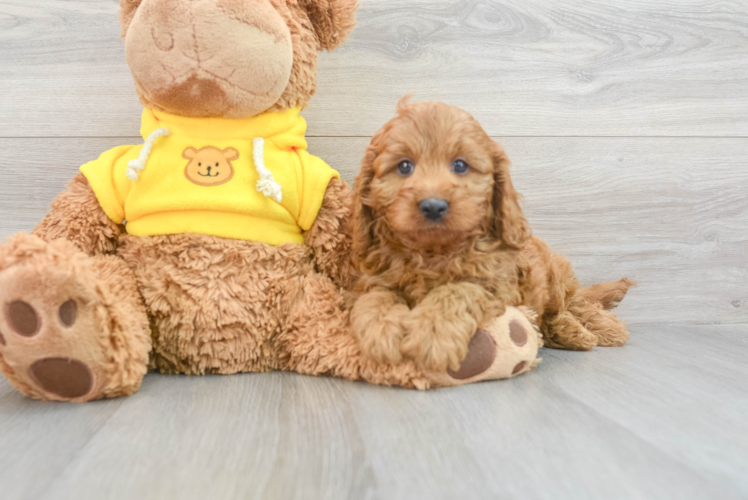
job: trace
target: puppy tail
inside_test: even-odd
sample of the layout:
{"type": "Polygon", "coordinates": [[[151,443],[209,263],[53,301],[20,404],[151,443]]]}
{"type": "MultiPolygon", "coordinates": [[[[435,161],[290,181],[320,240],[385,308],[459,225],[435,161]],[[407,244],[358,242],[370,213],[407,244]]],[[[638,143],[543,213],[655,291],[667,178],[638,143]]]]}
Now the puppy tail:
{"type": "Polygon", "coordinates": [[[626,278],[617,281],[605,282],[588,287],[579,289],[575,294],[575,299],[580,299],[586,302],[600,303],[607,311],[615,308],[625,296],[629,288],[637,286],[636,283],[626,278]]]}

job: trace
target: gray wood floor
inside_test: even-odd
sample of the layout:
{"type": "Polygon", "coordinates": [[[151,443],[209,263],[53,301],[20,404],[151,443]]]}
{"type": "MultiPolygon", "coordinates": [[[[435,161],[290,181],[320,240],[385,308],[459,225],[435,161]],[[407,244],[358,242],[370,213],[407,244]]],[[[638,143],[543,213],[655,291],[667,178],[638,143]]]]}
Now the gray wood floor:
{"type": "MultiPolygon", "coordinates": [[[[310,149],[353,180],[369,136],[392,115],[398,98],[412,91],[418,100],[439,99],[468,108],[505,146],[515,165],[513,175],[535,232],[571,258],[583,283],[627,276],[639,282],[619,310],[632,330],[632,341],[622,348],[580,353],[543,350],[540,368],[518,379],[422,393],[281,373],[197,378],[150,375],[134,397],[79,406],[30,402],[0,380],[0,499],[71,498],[299,498],[409,499],[414,498],[748,498],[748,89],[748,1],[602,0],[362,0],[359,24],[350,42],[337,52],[322,55],[318,94],[305,114],[310,124],[310,149]]],[[[139,108],[118,36],[117,0],[0,0],[0,235],[30,230],[79,166],[114,145],[138,142],[139,108]]]]}

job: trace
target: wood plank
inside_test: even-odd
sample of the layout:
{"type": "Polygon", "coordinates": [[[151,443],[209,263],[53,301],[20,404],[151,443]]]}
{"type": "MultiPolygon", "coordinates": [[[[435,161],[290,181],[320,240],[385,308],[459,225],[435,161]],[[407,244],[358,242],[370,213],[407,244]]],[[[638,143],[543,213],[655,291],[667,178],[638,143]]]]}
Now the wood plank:
{"type": "Polygon", "coordinates": [[[129,498],[366,498],[365,490],[371,488],[372,478],[365,460],[365,453],[338,381],[275,373],[226,377],[179,377],[149,376],[143,391],[128,402],[128,408],[113,419],[109,431],[99,434],[99,439],[90,441],[86,455],[71,463],[45,493],[50,497],[98,498],[112,491],[129,498]]]}
{"type": "Polygon", "coordinates": [[[0,3],[0,65],[3,69],[0,85],[0,137],[31,136],[106,136],[137,135],[140,107],[125,59],[124,48],[119,38],[118,0],[69,1],[55,0],[7,0],[0,3]]]}
{"type": "Polygon", "coordinates": [[[142,138],[97,138],[89,139],[83,138],[61,139],[0,139],[0,147],[6,147],[9,153],[0,158],[0,211],[3,215],[0,225],[0,237],[4,238],[19,231],[29,232],[47,213],[51,202],[64,188],[77,172],[80,165],[97,158],[105,151],[122,144],[137,144],[142,138]]]}
{"type": "Polygon", "coordinates": [[[75,406],[27,401],[0,381],[0,412],[4,418],[0,433],[0,457],[3,499],[30,498],[238,498],[388,498],[633,498],[745,498],[748,488],[743,472],[748,461],[747,390],[734,373],[748,346],[742,326],[640,325],[634,329],[634,341],[623,348],[598,349],[589,353],[543,350],[540,368],[516,379],[422,393],[285,373],[202,377],[148,376],[140,392],[114,408],[102,403],[75,406]]]}
{"type": "MultiPolygon", "coordinates": [[[[593,2],[574,0],[559,2],[416,0],[362,1],[359,24],[348,44],[334,53],[321,55],[319,90],[308,113],[311,136],[370,136],[393,112],[396,101],[411,91],[421,100],[436,99],[465,107],[481,120],[494,135],[632,135],[747,136],[748,127],[748,3],[692,0],[674,3],[631,0],[593,2]]],[[[5,0],[0,3],[0,67],[4,68],[0,88],[0,137],[65,136],[137,136],[140,109],[126,64],[116,16],[117,1],[5,0]]]]}
{"type": "Polygon", "coordinates": [[[544,354],[545,362],[554,365],[554,369],[543,373],[547,381],[558,385],[565,392],[606,418],[611,419],[684,465],[698,459],[700,470],[719,482],[731,482],[748,494],[748,478],[743,472],[748,469],[748,429],[745,420],[748,409],[748,387],[744,382],[748,377],[745,357],[748,352],[748,337],[745,326],[712,326],[648,325],[635,327],[633,340],[620,351],[615,349],[601,349],[595,356],[589,357],[547,350],[544,354]],[[699,412],[692,411],[697,400],[699,412]],[[608,391],[599,391],[601,386],[608,386],[608,391]],[[730,399],[730,405],[723,404],[726,398],[730,399]]]}
{"type": "Polygon", "coordinates": [[[0,376],[0,460],[0,481],[3,499],[42,498],[44,492],[59,474],[103,427],[126,400],[122,399],[97,402],[86,405],[74,405],[50,403],[46,404],[24,398],[10,386],[4,377],[0,376]]]}
{"type": "MultiPolygon", "coordinates": [[[[535,232],[571,259],[582,282],[589,284],[626,276],[640,283],[620,307],[620,315],[632,324],[665,321],[680,323],[748,323],[748,259],[748,153],[748,139],[708,139],[506,138],[502,141],[514,163],[513,176],[517,189],[525,195],[525,209],[535,232]]],[[[0,139],[0,146],[6,153],[0,161],[0,210],[5,215],[0,222],[0,238],[31,228],[43,217],[50,202],[77,170],[75,166],[98,156],[104,150],[135,139],[0,139]]],[[[355,177],[368,140],[363,138],[311,138],[309,150],[327,160],[350,182],[355,177]]]]}

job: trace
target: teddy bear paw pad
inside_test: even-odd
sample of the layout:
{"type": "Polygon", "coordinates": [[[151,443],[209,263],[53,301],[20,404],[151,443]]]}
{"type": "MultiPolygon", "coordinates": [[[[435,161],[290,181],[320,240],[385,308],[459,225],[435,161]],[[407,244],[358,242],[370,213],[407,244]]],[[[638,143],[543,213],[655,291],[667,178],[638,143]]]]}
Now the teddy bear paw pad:
{"type": "Polygon", "coordinates": [[[106,328],[99,306],[80,285],[63,273],[44,271],[19,266],[0,273],[0,357],[3,362],[0,366],[9,381],[25,394],[39,399],[67,401],[84,401],[94,398],[103,378],[106,361],[101,343],[101,335],[106,328]]]}
{"type": "Polygon", "coordinates": [[[50,350],[52,345],[63,346],[64,352],[65,339],[61,339],[62,330],[74,328],[78,314],[77,302],[73,299],[67,299],[58,307],[45,308],[43,304],[39,310],[28,302],[23,300],[12,300],[4,304],[5,334],[0,333],[0,348],[3,348],[3,358],[19,377],[27,382],[31,382],[42,391],[54,399],[72,400],[84,397],[93,390],[95,378],[93,372],[86,364],[72,357],[44,356],[44,352],[50,350]]]}
{"type": "Polygon", "coordinates": [[[37,314],[34,308],[24,301],[18,300],[5,305],[6,315],[11,328],[17,333],[25,337],[31,337],[37,334],[40,326],[40,322],[37,314]]]}
{"type": "Polygon", "coordinates": [[[94,383],[93,375],[90,369],[83,363],[77,360],[69,358],[44,358],[33,363],[28,370],[31,378],[45,391],[66,399],[74,399],[82,397],[90,393],[94,383]]]}
{"type": "Polygon", "coordinates": [[[459,369],[455,371],[448,370],[449,375],[455,379],[462,380],[470,378],[485,372],[494,362],[496,355],[496,344],[488,332],[484,330],[478,330],[471,340],[468,346],[468,352],[459,369]]]}
{"type": "Polygon", "coordinates": [[[524,346],[528,340],[528,335],[527,331],[520,321],[514,318],[509,324],[510,336],[511,340],[515,344],[520,347],[524,346]]]}
{"type": "Polygon", "coordinates": [[[528,371],[535,365],[541,337],[534,320],[534,315],[523,309],[508,307],[504,315],[494,319],[476,332],[468,346],[468,353],[458,370],[449,370],[445,373],[431,375],[431,382],[434,387],[459,385],[487,380],[510,378],[528,371]]]}

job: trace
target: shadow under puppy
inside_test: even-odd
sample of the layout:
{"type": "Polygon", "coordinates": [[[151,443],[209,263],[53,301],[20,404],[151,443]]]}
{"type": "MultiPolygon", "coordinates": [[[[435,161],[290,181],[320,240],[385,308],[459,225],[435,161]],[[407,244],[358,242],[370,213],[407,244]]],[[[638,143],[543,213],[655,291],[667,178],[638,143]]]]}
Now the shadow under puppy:
{"type": "Polygon", "coordinates": [[[352,326],[364,354],[376,360],[393,364],[410,358],[423,368],[440,372],[458,369],[477,330],[504,312],[507,306],[523,306],[536,313],[546,346],[586,351],[596,346],[620,346],[628,340],[627,328],[611,311],[634,283],[626,279],[583,288],[577,281],[569,261],[532,234],[509,174],[509,161],[502,147],[492,140],[473,117],[461,109],[438,102],[410,104],[408,96],[399,103],[396,116],[373,136],[354,187],[353,254],[362,274],[356,286],[359,297],[352,310],[352,326]]]}

